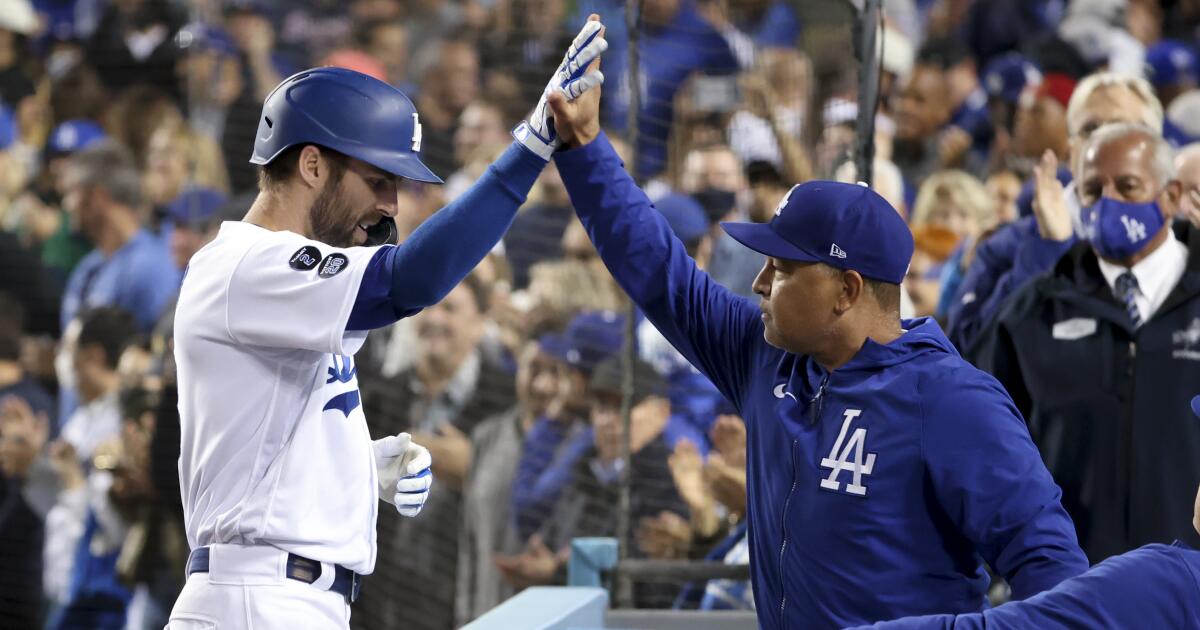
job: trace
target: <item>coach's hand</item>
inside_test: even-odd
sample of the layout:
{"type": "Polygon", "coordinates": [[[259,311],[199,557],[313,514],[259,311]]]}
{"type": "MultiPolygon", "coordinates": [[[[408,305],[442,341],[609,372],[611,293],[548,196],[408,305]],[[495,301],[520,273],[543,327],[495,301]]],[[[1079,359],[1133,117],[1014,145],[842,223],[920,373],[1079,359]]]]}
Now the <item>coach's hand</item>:
{"type": "Polygon", "coordinates": [[[527,121],[523,121],[513,132],[514,137],[523,145],[546,160],[550,159],[554,151],[562,145],[564,139],[556,128],[555,120],[551,115],[549,102],[556,99],[564,103],[573,101],[586,94],[595,95],[604,78],[598,69],[598,57],[609,46],[604,38],[605,30],[597,14],[592,14],[567,51],[560,65],[546,87],[541,98],[527,121]]]}
{"type": "Polygon", "coordinates": [[[401,515],[410,517],[417,516],[428,498],[432,479],[431,467],[432,459],[428,450],[412,441],[408,432],[374,441],[372,445],[377,469],[380,488],[380,498],[394,506],[401,515]]]}

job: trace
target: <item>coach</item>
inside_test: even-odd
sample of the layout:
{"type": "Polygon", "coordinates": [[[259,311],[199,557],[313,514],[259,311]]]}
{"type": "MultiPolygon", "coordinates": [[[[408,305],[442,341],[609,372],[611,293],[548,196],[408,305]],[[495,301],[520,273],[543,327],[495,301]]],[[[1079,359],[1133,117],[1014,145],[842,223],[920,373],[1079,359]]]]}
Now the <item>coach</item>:
{"type": "Polygon", "coordinates": [[[556,128],[569,148],[554,157],[579,216],[612,274],[660,331],[737,406],[748,428],[748,507],[753,591],[762,628],[818,628],[847,626],[918,613],[979,611],[987,606],[985,561],[1009,581],[1018,600],[1042,591],[1088,568],[1059,493],[1011,400],[994,379],[964,362],[932,319],[900,320],[900,288],[914,245],[906,224],[885,201],[866,187],[815,181],[792,189],[769,224],[724,224],[729,235],[769,258],[753,285],[761,304],[736,296],[701,272],[628,174],[597,123],[598,94],[592,93],[573,102],[551,96],[556,128]]]}

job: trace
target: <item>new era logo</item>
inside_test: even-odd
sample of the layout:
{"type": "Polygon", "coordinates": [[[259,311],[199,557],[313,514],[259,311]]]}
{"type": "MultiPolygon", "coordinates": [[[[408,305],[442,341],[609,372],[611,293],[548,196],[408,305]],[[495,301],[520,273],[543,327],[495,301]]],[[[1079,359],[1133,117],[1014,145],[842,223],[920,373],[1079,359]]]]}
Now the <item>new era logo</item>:
{"type": "Polygon", "coordinates": [[[843,259],[847,258],[846,252],[839,247],[836,243],[832,243],[829,255],[832,257],[843,259]]]}

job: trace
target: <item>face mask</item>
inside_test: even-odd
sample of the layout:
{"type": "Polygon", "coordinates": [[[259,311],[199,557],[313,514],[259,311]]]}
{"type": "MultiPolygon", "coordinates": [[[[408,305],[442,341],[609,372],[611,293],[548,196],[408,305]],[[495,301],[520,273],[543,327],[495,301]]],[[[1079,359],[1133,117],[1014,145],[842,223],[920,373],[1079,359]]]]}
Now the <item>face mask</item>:
{"type": "Polygon", "coordinates": [[[702,206],[711,223],[723,219],[730,211],[734,209],[738,201],[736,193],[732,191],[728,191],[715,188],[707,188],[692,194],[693,198],[702,206]]]}
{"type": "Polygon", "coordinates": [[[1139,204],[1122,202],[1105,197],[1093,205],[1082,210],[1081,217],[1084,236],[1101,256],[1115,260],[1127,259],[1142,250],[1146,245],[1161,229],[1165,222],[1161,209],[1157,201],[1139,204]]]}

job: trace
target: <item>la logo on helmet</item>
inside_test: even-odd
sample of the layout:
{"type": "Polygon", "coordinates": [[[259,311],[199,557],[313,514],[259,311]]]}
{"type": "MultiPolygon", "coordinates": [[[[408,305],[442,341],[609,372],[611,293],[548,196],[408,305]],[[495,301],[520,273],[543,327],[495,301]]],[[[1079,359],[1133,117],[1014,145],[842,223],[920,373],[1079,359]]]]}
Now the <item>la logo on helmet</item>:
{"type": "Polygon", "coordinates": [[[419,152],[420,150],[422,139],[422,129],[417,112],[412,112],[413,122],[412,151],[419,152]]]}

